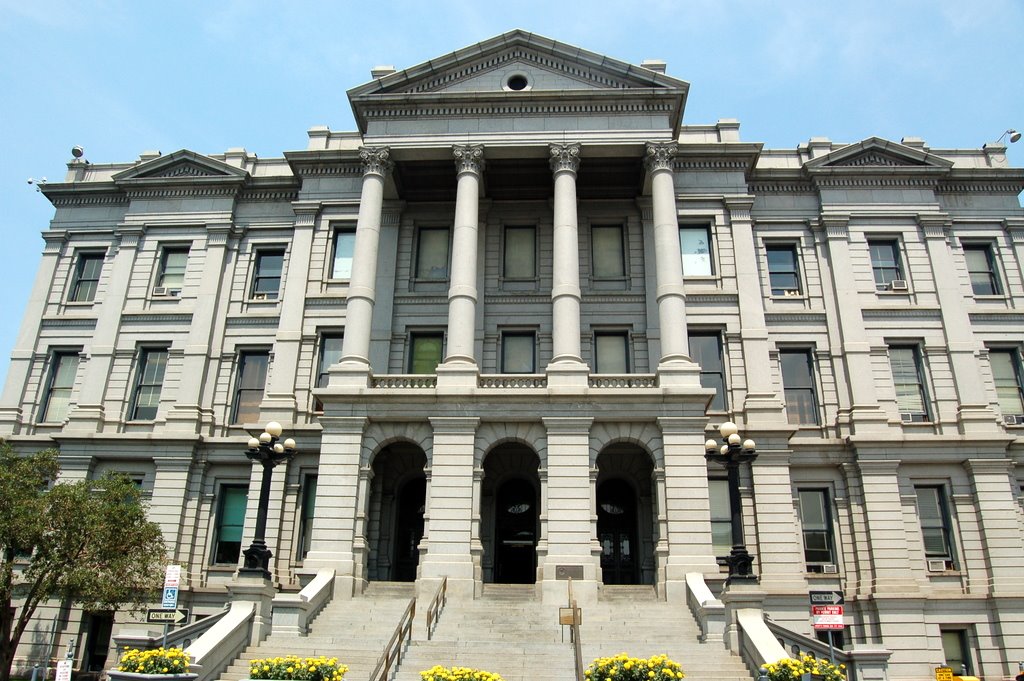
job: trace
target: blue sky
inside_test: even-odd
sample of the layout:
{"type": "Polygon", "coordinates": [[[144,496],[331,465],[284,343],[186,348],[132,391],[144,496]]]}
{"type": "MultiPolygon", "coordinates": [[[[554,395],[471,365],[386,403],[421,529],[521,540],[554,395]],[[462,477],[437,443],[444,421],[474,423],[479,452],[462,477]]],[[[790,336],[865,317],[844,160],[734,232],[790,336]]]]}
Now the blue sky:
{"type": "MultiPolygon", "coordinates": [[[[851,143],[867,137],[922,137],[932,148],[979,147],[1009,128],[1024,129],[1024,3],[1020,0],[891,0],[754,2],[717,0],[624,2],[552,0],[498,3],[464,0],[422,0],[414,2],[270,2],[243,0],[157,2],[0,0],[0,235],[8,257],[0,299],[6,322],[0,324],[0,378],[5,374],[42,249],[40,234],[54,214],[52,206],[25,181],[28,176],[62,180],[73,145],[82,145],[93,163],[131,161],[147,150],[219,153],[237,146],[266,158],[306,147],[306,130],[315,125],[354,130],[345,91],[368,80],[370,67],[383,63],[405,68],[517,27],[632,63],[655,57],[668,62],[668,74],[691,83],[684,123],[712,123],[720,118],[739,118],[742,139],[790,149],[816,135],[851,143]]],[[[1024,167],[1024,140],[1008,150],[1011,164],[1024,167]]]]}

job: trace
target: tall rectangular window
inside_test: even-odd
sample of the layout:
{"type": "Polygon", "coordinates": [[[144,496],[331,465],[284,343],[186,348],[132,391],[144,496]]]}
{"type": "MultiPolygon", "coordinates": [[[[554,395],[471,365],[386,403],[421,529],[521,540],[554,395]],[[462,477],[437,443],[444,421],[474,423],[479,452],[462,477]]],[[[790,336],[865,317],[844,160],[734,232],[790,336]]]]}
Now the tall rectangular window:
{"type": "Polygon", "coordinates": [[[263,398],[269,362],[269,351],[243,351],[239,354],[233,410],[232,423],[249,423],[259,420],[259,405],[263,398]]]}
{"type": "Polygon", "coordinates": [[[1002,349],[989,349],[990,362],[993,374],[1000,411],[1003,416],[1015,416],[1024,420],[1024,381],[1022,377],[1020,354],[1016,348],[1006,348],[1002,349]]]}
{"type": "Polygon", "coordinates": [[[536,372],[535,349],[536,345],[534,332],[525,331],[507,331],[502,333],[501,340],[501,373],[516,373],[531,374],[536,372]]]}
{"type": "Polygon", "coordinates": [[[334,231],[333,248],[333,256],[330,277],[334,279],[351,279],[354,254],[355,236],[355,228],[339,228],[334,231]]]}
{"type": "Polygon", "coordinates": [[[946,561],[948,566],[952,568],[953,558],[951,524],[943,486],[916,486],[915,490],[919,520],[921,528],[925,555],[927,559],[937,559],[946,561]]]}
{"type": "Polygon", "coordinates": [[[506,226],[504,230],[503,275],[505,279],[532,279],[536,277],[536,228],[530,224],[520,226],[506,226]]]}
{"type": "Polygon", "coordinates": [[[810,351],[803,349],[797,350],[780,350],[780,358],[788,422],[792,424],[816,425],[819,421],[819,416],[814,383],[812,359],[810,351]]]}
{"type": "Polygon", "coordinates": [[[719,558],[724,558],[730,554],[732,546],[732,531],[730,497],[727,479],[708,479],[712,543],[714,555],[719,558]]]}
{"type": "Polygon", "coordinates": [[[966,630],[961,628],[951,629],[940,629],[945,662],[945,666],[950,667],[954,675],[971,675],[972,669],[966,630]]]}
{"type": "Polygon", "coordinates": [[[66,417],[79,362],[79,351],[70,351],[66,352],[56,352],[52,355],[49,379],[42,412],[42,422],[61,422],[66,417]]]}
{"type": "Polygon", "coordinates": [[[628,334],[624,332],[595,332],[594,339],[595,373],[604,374],[622,374],[629,373],[629,357],[628,334]]]}
{"type": "Polygon", "coordinates": [[[254,300],[276,300],[279,296],[283,269],[284,249],[261,249],[256,252],[255,259],[255,266],[251,296],[254,300]]]}
{"type": "Polygon", "coordinates": [[[168,246],[163,249],[161,256],[160,267],[157,278],[156,287],[165,288],[170,295],[177,295],[183,287],[189,251],[189,246],[168,246]]]}
{"type": "Polygon", "coordinates": [[[436,374],[436,368],[443,358],[443,334],[439,332],[419,332],[411,334],[410,341],[409,372],[413,374],[436,374]]]}
{"type": "Polygon", "coordinates": [[[929,420],[928,402],[919,348],[915,346],[889,346],[889,357],[896,394],[897,406],[903,420],[910,422],[924,422],[929,420]]]}
{"type": "Polygon", "coordinates": [[[299,524],[298,559],[301,560],[305,558],[311,548],[312,530],[315,513],[315,507],[318,479],[317,474],[306,474],[303,480],[301,515],[299,524]]]}
{"type": "Polygon", "coordinates": [[[234,564],[238,562],[241,550],[242,533],[247,503],[248,487],[240,485],[222,485],[219,490],[215,530],[215,544],[213,554],[213,564],[234,564]]]}
{"type": "Polygon", "coordinates": [[[881,291],[893,290],[892,281],[905,281],[900,260],[898,241],[893,239],[869,240],[868,244],[876,290],[881,291]]]}
{"type": "Polygon", "coordinates": [[[94,300],[105,256],[104,252],[83,252],[78,255],[68,301],[73,302],[89,302],[94,300]]]}
{"type": "Polygon", "coordinates": [[[592,249],[593,277],[601,279],[606,278],[622,278],[626,275],[625,265],[624,240],[623,229],[622,225],[595,225],[591,227],[592,249]]]}
{"type": "Polygon", "coordinates": [[[161,390],[168,357],[168,350],[164,348],[145,348],[141,350],[140,355],[135,388],[130,411],[130,420],[151,420],[155,418],[158,410],[161,390]]]}
{"type": "Polygon", "coordinates": [[[799,295],[801,291],[796,245],[790,244],[767,244],[766,250],[770,287],[772,296],[799,295]]]}
{"type": "Polygon", "coordinates": [[[714,274],[712,261],[711,238],[711,227],[705,226],[680,226],[679,233],[682,261],[683,276],[710,276],[714,274]]]}
{"type": "Polygon", "coordinates": [[[723,411],[727,409],[725,386],[725,371],[720,334],[713,332],[690,332],[689,337],[689,346],[692,359],[701,367],[701,386],[707,388],[712,388],[716,391],[709,408],[715,411],[723,411]]]}
{"type": "MultiPolygon", "coordinates": [[[[342,353],[343,335],[325,335],[321,336],[321,342],[315,386],[319,388],[328,386],[329,381],[329,367],[341,360],[342,353]]],[[[318,399],[314,400],[314,411],[323,412],[323,403],[318,399]]]]}
{"type": "Polygon", "coordinates": [[[417,279],[442,281],[448,279],[449,249],[449,227],[421,227],[418,232],[416,266],[415,271],[417,279]]]}
{"type": "Polygon", "coordinates": [[[1001,293],[995,262],[991,245],[983,243],[963,244],[962,245],[974,295],[997,295],[1001,293]]]}
{"type": "Polygon", "coordinates": [[[828,491],[824,489],[799,489],[798,495],[805,559],[808,571],[820,572],[822,564],[835,564],[834,543],[828,491]]]}

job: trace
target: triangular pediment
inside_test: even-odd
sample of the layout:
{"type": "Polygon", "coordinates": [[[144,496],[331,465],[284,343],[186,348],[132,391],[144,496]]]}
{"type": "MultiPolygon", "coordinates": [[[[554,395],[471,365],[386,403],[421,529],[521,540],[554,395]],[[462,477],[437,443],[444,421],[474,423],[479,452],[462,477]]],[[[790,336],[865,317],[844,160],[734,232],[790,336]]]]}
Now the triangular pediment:
{"type": "Polygon", "coordinates": [[[841,171],[862,172],[878,171],[883,172],[895,172],[902,169],[907,171],[924,170],[947,170],[954,164],[950,161],[918,148],[875,137],[853,144],[847,145],[807,162],[804,167],[811,172],[818,171],[843,172],[841,171]]]}
{"type": "Polygon", "coordinates": [[[183,180],[198,181],[208,180],[221,181],[244,181],[248,175],[246,171],[217,160],[183,148],[176,152],[143,162],[136,166],[113,176],[113,180],[118,183],[141,181],[157,182],[162,181],[170,182],[183,180]]]}

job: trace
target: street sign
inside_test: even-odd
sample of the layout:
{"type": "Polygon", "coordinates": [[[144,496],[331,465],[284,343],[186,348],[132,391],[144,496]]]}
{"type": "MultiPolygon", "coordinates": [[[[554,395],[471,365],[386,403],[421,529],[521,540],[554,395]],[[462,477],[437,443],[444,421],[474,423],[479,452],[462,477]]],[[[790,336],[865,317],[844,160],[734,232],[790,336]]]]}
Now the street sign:
{"type": "Polygon", "coordinates": [[[841,630],[845,628],[842,615],[817,615],[812,617],[812,625],[815,630],[823,630],[836,629],[841,630]]]}
{"type": "Polygon", "coordinates": [[[177,625],[186,622],[189,618],[190,611],[186,609],[172,608],[174,609],[148,609],[146,623],[160,623],[165,624],[169,623],[177,625]]]}
{"type": "Polygon", "coordinates": [[[813,605],[811,608],[811,612],[812,616],[836,615],[840,616],[844,615],[844,607],[841,605],[813,605]]]}
{"type": "Polygon", "coordinates": [[[810,605],[843,605],[845,601],[842,591],[832,590],[830,591],[809,591],[810,605]]]}
{"type": "Polygon", "coordinates": [[[181,565],[168,565],[166,569],[164,585],[166,587],[176,587],[180,586],[181,565]]]}
{"type": "Polygon", "coordinates": [[[953,681],[953,673],[952,668],[948,667],[935,667],[935,677],[936,681],[953,681]]]}
{"type": "Polygon", "coordinates": [[[172,586],[170,587],[165,587],[163,591],[162,608],[169,609],[176,608],[178,597],[178,586],[172,586]]]}
{"type": "Polygon", "coordinates": [[[72,670],[73,660],[61,660],[57,662],[57,667],[55,681],[71,681],[72,675],[72,670]]]}

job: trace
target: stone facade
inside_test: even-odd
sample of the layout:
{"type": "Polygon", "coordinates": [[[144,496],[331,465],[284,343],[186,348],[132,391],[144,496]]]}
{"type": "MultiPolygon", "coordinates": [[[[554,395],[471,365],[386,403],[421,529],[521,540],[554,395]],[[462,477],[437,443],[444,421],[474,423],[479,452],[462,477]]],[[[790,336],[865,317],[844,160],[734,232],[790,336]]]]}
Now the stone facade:
{"type": "MultiPolygon", "coordinates": [[[[0,406],[0,431],[21,450],[58,446],[68,479],[121,470],[141,481],[174,560],[184,566],[182,601],[200,614],[219,610],[252,532],[261,473],[243,455],[248,438],[274,419],[298,442],[299,454],[273,477],[267,534],[278,588],[293,588],[320,567],[338,570],[337,597],[356,597],[371,580],[413,580],[428,594],[445,575],[455,596],[473,597],[489,582],[533,582],[545,603],[563,601],[565,572],[581,574],[574,589],[580,600],[599,599],[604,584],[647,584],[684,608],[687,572],[722,585],[723,470],[705,462],[704,443],[728,419],[758,443],[759,457],[740,472],[745,534],[773,621],[809,635],[808,590],[840,589],[846,594],[847,642],[891,649],[890,678],[924,678],[959,643],[970,671],[985,678],[1011,677],[1024,653],[1024,587],[1012,576],[1024,554],[1024,415],[1020,409],[1024,292],[1024,171],[1008,167],[1003,146],[940,151],[915,138],[838,144],[818,137],[789,151],[740,140],[738,121],[683,125],[688,83],[665,75],[663,63],[632,65],[515,30],[408,70],[375,69],[374,80],[349,92],[359,130],[311,129],[308,149],[261,160],[239,148],[208,156],[185,150],[120,164],[70,163],[67,180],[41,188],[56,209],[0,406]]],[[[88,669],[105,654],[94,616],[56,607],[39,614],[38,641],[57,612],[63,639],[82,637],[80,663],[88,669]]],[[[24,657],[39,657],[39,645],[25,641],[24,657]]]]}

